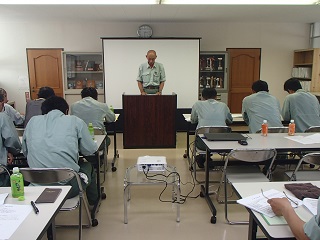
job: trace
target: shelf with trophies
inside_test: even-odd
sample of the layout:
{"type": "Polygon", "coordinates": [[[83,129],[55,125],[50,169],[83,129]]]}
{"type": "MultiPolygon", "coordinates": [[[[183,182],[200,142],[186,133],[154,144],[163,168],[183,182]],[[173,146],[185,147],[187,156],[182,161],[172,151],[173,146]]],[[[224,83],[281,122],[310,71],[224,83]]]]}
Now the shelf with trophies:
{"type": "Polygon", "coordinates": [[[200,70],[199,75],[199,99],[201,99],[201,93],[204,88],[215,88],[217,91],[217,99],[227,104],[228,98],[227,94],[228,90],[228,78],[227,74],[228,54],[227,52],[212,52],[200,52],[199,69],[200,70]]]}
{"type": "Polygon", "coordinates": [[[97,89],[98,95],[98,100],[102,102],[104,101],[104,87],[103,74],[102,53],[72,52],[63,52],[64,88],[64,96],[68,103],[71,104],[81,99],[81,90],[85,87],[93,87],[97,89]]]}

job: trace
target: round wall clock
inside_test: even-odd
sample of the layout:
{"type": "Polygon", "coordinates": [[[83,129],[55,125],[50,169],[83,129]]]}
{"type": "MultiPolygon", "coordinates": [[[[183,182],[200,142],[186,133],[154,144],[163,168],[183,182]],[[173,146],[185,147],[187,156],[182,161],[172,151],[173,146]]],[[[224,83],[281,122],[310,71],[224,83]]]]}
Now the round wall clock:
{"type": "Polygon", "coordinates": [[[149,38],[151,37],[153,32],[152,29],[149,25],[143,25],[139,26],[139,27],[137,31],[138,36],[142,38],[149,38]]]}

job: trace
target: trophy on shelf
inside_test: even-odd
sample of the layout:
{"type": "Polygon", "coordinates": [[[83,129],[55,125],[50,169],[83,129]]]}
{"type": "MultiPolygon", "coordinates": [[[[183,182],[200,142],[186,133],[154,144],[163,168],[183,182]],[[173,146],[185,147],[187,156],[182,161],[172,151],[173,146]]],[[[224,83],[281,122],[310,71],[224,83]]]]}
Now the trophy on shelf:
{"type": "Polygon", "coordinates": [[[205,70],[208,70],[213,71],[214,69],[214,61],[215,61],[214,57],[208,57],[210,58],[206,58],[206,65],[205,70]]]}
{"type": "Polygon", "coordinates": [[[206,88],[210,88],[211,87],[209,83],[211,79],[209,78],[211,77],[206,77],[206,88]]]}
{"type": "Polygon", "coordinates": [[[218,58],[218,62],[219,60],[218,65],[218,70],[223,70],[222,63],[223,58],[218,58]]]}
{"type": "Polygon", "coordinates": [[[220,78],[216,77],[215,80],[216,84],[215,82],[216,88],[221,88],[220,82],[220,78]]]}
{"type": "Polygon", "coordinates": [[[200,58],[200,70],[204,70],[206,67],[206,62],[205,58],[200,58]]]}
{"type": "Polygon", "coordinates": [[[204,79],[202,75],[199,80],[200,86],[200,88],[203,88],[204,79]]]}

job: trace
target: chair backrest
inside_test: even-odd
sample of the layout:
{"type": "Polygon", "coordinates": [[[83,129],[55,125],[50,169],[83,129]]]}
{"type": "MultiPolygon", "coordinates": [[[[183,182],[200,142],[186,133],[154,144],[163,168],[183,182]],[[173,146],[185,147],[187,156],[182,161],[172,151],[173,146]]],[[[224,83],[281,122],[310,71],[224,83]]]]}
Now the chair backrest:
{"type": "Polygon", "coordinates": [[[304,131],[306,132],[320,132],[320,126],[313,126],[309,127],[309,128],[304,131]]]}
{"type": "Polygon", "coordinates": [[[197,134],[212,133],[229,133],[231,132],[231,128],[227,126],[205,126],[201,127],[198,127],[200,128],[196,129],[195,135],[197,136],[197,134]]]}
{"type": "Polygon", "coordinates": [[[62,182],[66,182],[70,180],[74,177],[76,177],[79,187],[80,191],[82,191],[82,187],[79,175],[72,169],[68,168],[20,168],[20,172],[21,172],[23,176],[25,181],[32,183],[39,184],[50,184],[62,182]]]}
{"type": "MultiPolygon", "coordinates": [[[[299,161],[295,169],[290,177],[290,181],[294,181],[297,180],[296,176],[298,171],[299,171],[301,165],[304,161],[306,163],[315,165],[320,166],[320,153],[310,153],[305,155],[299,160],[299,161]]],[[[320,174],[319,172],[319,176],[320,178],[320,174]]]]}
{"type": "Polygon", "coordinates": [[[267,171],[267,177],[271,178],[271,172],[272,166],[275,160],[277,153],[275,149],[233,149],[227,156],[225,163],[224,170],[227,168],[230,159],[241,161],[249,163],[260,163],[269,160],[270,164],[267,171]]]}
{"type": "MultiPolygon", "coordinates": [[[[288,133],[289,128],[287,127],[268,127],[268,133],[288,133]]],[[[257,133],[261,133],[261,129],[256,132],[257,133]]]]}

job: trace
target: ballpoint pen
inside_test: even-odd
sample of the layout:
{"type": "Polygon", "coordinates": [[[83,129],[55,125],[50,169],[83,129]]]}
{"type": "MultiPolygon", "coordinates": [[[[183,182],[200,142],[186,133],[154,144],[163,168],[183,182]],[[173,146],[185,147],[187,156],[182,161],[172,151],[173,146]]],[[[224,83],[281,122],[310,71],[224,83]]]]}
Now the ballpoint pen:
{"type": "Polygon", "coordinates": [[[36,214],[40,213],[39,212],[39,210],[33,201],[31,201],[31,204],[36,214]]]}

